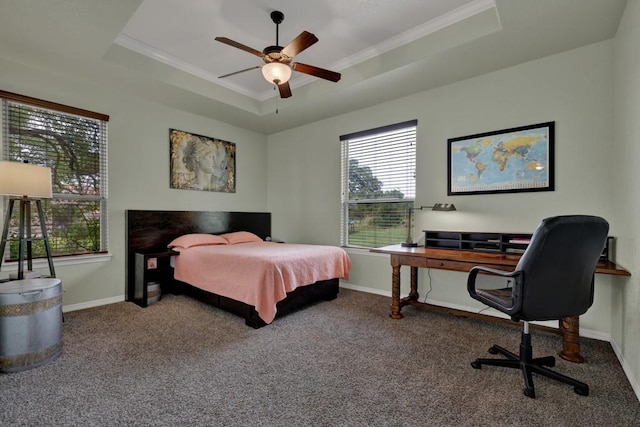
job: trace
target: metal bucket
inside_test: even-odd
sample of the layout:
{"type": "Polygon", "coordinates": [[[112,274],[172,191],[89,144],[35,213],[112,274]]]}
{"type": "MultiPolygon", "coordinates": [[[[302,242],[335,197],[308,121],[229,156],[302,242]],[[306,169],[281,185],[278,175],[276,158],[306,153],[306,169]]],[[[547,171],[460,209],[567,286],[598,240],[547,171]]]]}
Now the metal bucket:
{"type": "Polygon", "coordinates": [[[58,358],[62,353],[62,288],[60,279],[51,278],[47,279],[29,279],[12,281],[0,284],[0,372],[6,373],[23,371],[43,365],[58,358]]]}

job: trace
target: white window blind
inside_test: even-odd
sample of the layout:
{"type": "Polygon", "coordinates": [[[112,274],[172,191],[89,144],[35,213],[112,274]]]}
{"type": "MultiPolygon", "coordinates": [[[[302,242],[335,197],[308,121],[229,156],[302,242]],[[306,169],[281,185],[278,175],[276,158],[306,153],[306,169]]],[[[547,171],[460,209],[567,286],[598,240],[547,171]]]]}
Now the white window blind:
{"type": "MultiPolygon", "coordinates": [[[[51,167],[53,199],[43,199],[45,222],[53,256],[99,253],[107,251],[107,128],[108,116],[92,112],[6,92],[0,91],[2,102],[3,144],[3,160],[20,162],[27,161],[32,164],[51,167]]],[[[33,257],[46,255],[42,242],[33,242],[33,257]]],[[[10,260],[17,258],[18,245],[15,241],[10,246],[6,258],[10,260]]],[[[18,214],[14,211],[9,234],[17,234],[18,214]]],[[[39,219],[34,211],[32,218],[33,224],[38,225],[39,219]]],[[[40,227],[33,226],[31,231],[38,232],[40,227]]]]}
{"type": "Polygon", "coordinates": [[[416,151],[416,134],[417,120],[405,122],[341,136],[342,152],[342,245],[354,247],[378,247],[399,243],[406,240],[409,218],[409,211],[413,206],[415,195],[416,151]]]}

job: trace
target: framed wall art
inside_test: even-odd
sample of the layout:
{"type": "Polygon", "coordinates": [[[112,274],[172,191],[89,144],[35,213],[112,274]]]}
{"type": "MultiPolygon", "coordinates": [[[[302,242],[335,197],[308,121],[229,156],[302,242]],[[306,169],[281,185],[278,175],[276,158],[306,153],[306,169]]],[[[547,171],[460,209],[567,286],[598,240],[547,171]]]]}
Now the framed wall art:
{"type": "Polygon", "coordinates": [[[236,148],[234,143],[210,137],[195,134],[170,128],[170,188],[193,190],[235,193],[236,180],[235,173],[235,164],[236,148]]]}
{"type": "Polygon", "coordinates": [[[448,195],[459,195],[547,191],[554,191],[554,135],[555,121],[448,139],[448,195]]]}

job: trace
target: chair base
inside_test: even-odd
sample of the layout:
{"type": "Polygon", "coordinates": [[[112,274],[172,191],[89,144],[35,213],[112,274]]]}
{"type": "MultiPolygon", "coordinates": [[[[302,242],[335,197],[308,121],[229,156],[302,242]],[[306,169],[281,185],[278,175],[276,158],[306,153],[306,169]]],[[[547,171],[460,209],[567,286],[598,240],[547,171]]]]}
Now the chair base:
{"type": "Polygon", "coordinates": [[[536,358],[532,358],[531,335],[523,332],[520,347],[520,355],[515,354],[498,345],[493,345],[488,351],[492,354],[502,354],[507,359],[499,359],[479,358],[470,364],[475,369],[481,369],[482,365],[500,366],[504,367],[520,369],[523,374],[525,383],[524,394],[528,397],[535,398],[535,390],[532,375],[534,372],[569,385],[573,385],[575,393],[584,396],[589,396],[589,388],[587,384],[556,372],[546,367],[555,367],[555,358],[551,356],[536,358]]]}

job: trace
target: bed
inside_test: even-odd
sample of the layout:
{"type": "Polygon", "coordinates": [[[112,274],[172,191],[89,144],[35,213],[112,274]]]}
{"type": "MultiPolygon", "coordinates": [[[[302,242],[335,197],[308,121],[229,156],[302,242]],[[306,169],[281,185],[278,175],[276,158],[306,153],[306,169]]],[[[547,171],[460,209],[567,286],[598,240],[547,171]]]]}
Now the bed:
{"type": "Polygon", "coordinates": [[[127,246],[127,300],[133,300],[132,290],[135,279],[135,253],[167,253],[167,246],[174,241],[180,242],[181,236],[214,235],[231,235],[232,244],[217,244],[177,245],[171,249],[180,253],[173,261],[176,268],[174,277],[173,269],[167,269],[169,276],[163,279],[163,292],[183,293],[230,312],[243,317],[247,325],[258,328],[270,323],[274,319],[319,301],[328,301],[337,298],[340,277],[347,278],[350,265],[348,257],[341,248],[315,245],[298,245],[269,242],[271,217],[269,213],[242,212],[160,211],[127,210],[126,214],[127,246]],[[328,248],[335,260],[310,269],[298,255],[308,251],[305,259],[320,259],[319,249],[328,248]],[[279,260],[280,265],[266,267],[264,256],[261,260],[251,259],[264,251],[268,253],[267,259],[279,260]],[[213,271],[187,265],[195,258],[196,265],[208,265],[213,271]],[[253,241],[237,241],[239,236],[254,236],[253,241]],[[256,297],[255,292],[273,295],[272,302],[263,295],[256,297]]]}

